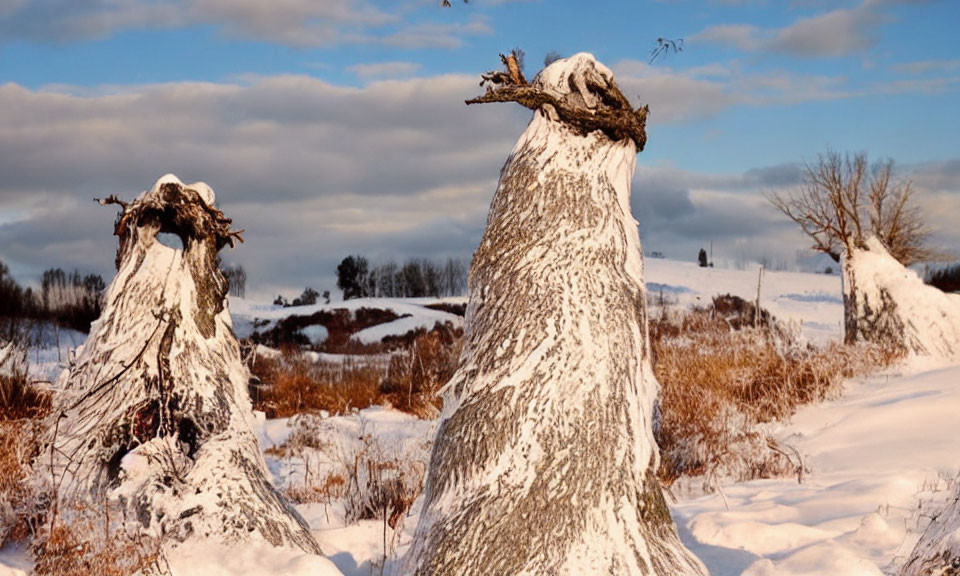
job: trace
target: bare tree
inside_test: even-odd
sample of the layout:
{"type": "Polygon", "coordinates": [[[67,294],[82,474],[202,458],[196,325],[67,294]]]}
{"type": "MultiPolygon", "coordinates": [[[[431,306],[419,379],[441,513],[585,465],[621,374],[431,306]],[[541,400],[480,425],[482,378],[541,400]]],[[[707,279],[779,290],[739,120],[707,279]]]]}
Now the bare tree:
{"type": "Polygon", "coordinates": [[[466,279],[467,269],[462,260],[452,258],[448,258],[443,268],[444,293],[448,296],[458,296],[462,294],[466,288],[466,279]]]}
{"type": "Polygon", "coordinates": [[[828,151],[811,164],[805,164],[804,183],[795,191],[768,194],[768,199],[782,212],[797,224],[813,241],[812,249],[828,254],[838,263],[843,252],[862,245],[871,234],[877,236],[894,258],[906,266],[931,257],[935,254],[927,245],[930,232],[913,200],[914,190],[910,181],[904,181],[895,175],[893,160],[878,161],[870,167],[865,153],[842,155],[834,151],[828,151]]]}
{"type": "Polygon", "coordinates": [[[926,244],[929,233],[919,209],[914,205],[912,183],[896,178],[892,160],[879,162],[870,167],[865,154],[845,155],[830,151],[813,164],[807,164],[803,186],[791,193],[769,195],[771,202],[798,225],[813,241],[813,248],[829,255],[842,264],[844,315],[844,338],[847,343],[867,341],[898,353],[950,357],[959,353],[954,344],[960,336],[960,309],[955,301],[934,288],[924,286],[920,279],[906,271],[905,266],[935,255],[926,244]],[[919,314],[930,320],[922,323],[915,321],[919,314]],[[923,311],[916,308],[922,302],[923,311]]]}
{"type": "Polygon", "coordinates": [[[244,298],[247,278],[247,274],[243,266],[239,265],[222,269],[221,271],[228,283],[229,295],[239,298],[244,298]]]}

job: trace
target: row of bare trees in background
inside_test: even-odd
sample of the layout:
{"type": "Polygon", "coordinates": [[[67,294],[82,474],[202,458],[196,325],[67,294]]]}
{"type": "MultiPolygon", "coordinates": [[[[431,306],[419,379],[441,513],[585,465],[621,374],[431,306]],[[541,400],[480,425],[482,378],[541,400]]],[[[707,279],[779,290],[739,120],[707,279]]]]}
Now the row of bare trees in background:
{"type": "Polygon", "coordinates": [[[344,300],[366,297],[439,297],[464,295],[467,285],[468,265],[460,259],[448,258],[444,263],[422,258],[412,258],[399,265],[392,260],[372,267],[363,255],[352,255],[343,259],[337,269],[337,285],[343,292],[344,300]]]}
{"type": "Polygon", "coordinates": [[[48,269],[42,275],[39,289],[21,287],[11,275],[8,267],[0,261],[0,318],[3,322],[3,338],[12,339],[15,330],[22,320],[49,321],[63,327],[85,332],[89,331],[91,323],[100,316],[105,283],[101,276],[94,274],[81,275],[79,271],[67,272],[59,268],[48,269]]]}

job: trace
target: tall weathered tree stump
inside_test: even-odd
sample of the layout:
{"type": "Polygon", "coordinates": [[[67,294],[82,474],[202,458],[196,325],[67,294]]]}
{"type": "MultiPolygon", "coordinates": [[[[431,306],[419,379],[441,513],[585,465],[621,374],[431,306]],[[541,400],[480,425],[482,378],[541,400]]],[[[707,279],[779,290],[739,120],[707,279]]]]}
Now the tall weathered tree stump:
{"type": "Polygon", "coordinates": [[[637,151],[644,146],[646,109],[633,110],[615,85],[611,72],[588,54],[580,54],[544,68],[532,84],[518,83],[503,73],[497,86],[473,102],[518,102],[536,111],[503,168],[484,236],[472,262],[465,346],[456,375],[447,386],[442,417],[432,455],[423,511],[408,561],[409,571],[418,575],[682,575],[707,573],[704,567],[681,545],[655,474],[659,458],[652,432],[652,409],[658,386],[650,367],[642,254],[629,200],[637,151]]]}
{"type": "Polygon", "coordinates": [[[253,416],[247,389],[248,377],[225,303],[227,284],[217,268],[217,253],[240,236],[215,204],[212,190],[203,183],[185,186],[169,174],[128,205],[112,197],[103,202],[122,205],[114,230],[119,239],[116,276],[107,292],[104,313],[94,325],[75,365],[61,379],[46,439],[46,448],[35,465],[50,472],[61,502],[116,500],[149,531],[178,542],[198,535],[231,542],[260,538],[272,544],[320,553],[304,521],[271,486],[252,426],[253,416]],[[157,239],[161,233],[178,239],[183,248],[169,247],[157,239]]]}

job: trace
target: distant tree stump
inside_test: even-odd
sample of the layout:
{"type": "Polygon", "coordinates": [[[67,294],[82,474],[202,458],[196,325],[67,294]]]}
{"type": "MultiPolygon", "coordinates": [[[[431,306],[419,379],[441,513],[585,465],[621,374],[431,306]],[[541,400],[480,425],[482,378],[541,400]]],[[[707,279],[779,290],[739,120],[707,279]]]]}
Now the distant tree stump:
{"type": "Polygon", "coordinates": [[[906,268],[893,257],[876,237],[870,237],[862,245],[849,248],[843,256],[845,339],[848,343],[865,342],[876,344],[899,353],[943,359],[960,359],[960,296],[945,293],[934,287],[924,284],[917,274],[906,268]]]}

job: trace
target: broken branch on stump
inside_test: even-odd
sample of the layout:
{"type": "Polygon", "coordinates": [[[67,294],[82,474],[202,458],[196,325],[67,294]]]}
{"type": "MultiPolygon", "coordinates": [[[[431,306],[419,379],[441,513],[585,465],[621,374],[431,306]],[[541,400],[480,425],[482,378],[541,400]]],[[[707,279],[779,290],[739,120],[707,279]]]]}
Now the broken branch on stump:
{"type": "Polygon", "coordinates": [[[572,102],[557,97],[538,86],[536,82],[529,84],[520,76],[521,82],[515,82],[508,60],[514,56],[501,56],[509,71],[492,71],[482,75],[481,85],[488,82],[496,86],[488,86],[485,94],[465,101],[466,105],[502,102],[515,102],[534,111],[550,106],[560,120],[574,128],[578,133],[585,135],[598,129],[615,141],[630,138],[636,145],[638,152],[644,149],[646,141],[645,125],[649,110],[649,105],[634,109],[611,78],[605,85],[587,80],[585,88],[599,98],[596,108],[591,108],[578,101],[572,102]]]}

